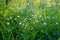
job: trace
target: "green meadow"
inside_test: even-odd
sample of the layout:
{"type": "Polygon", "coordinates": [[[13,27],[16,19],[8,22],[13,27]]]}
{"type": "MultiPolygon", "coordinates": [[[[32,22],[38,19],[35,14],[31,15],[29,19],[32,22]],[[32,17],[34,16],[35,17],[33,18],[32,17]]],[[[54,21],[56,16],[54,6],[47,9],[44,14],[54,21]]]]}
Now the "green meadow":
{"type": "Polygon", "coordinates": [[[60,40],[60,0],[0,0],[0,40],[60,40]]]}

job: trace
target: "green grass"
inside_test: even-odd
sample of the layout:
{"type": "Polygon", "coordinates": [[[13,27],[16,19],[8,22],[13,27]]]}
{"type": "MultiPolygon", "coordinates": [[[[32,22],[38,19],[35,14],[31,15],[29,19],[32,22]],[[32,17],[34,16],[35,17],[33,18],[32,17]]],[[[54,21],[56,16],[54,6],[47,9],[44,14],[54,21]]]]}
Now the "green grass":
{"type": "Polygon", "coordinates": [[[28,5],[24,6],[23,4],[24,8],[23,6],[22,9],[14,5],[5,5],[3,0],[0,4],[0,40],[59,40],[60,38],[60,8],[59,10],[60,6],[60,5],[50,6],[52,7],[46,7],[46,5],[44,4],[40,4],[42,5],[38,4],[37,6],[32,3],[28,5]]]}

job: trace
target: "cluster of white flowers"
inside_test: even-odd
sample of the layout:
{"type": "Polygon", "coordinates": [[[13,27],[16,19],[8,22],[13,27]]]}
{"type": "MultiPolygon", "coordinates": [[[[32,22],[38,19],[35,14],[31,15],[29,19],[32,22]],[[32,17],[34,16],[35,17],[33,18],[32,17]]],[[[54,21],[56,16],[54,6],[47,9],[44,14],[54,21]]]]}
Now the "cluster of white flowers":
{"type": "MultiPolygon", "coordinates": [[[[6,20],[8,20],[13,19],[13,18],[11,15],[8,19],[7,17],[6,20]]],[[[14,20],[18,20],[16,19],[20,18],[19,14],[16,18],[15,16],[14,20]]],[[[7,22],[7,25],[10,25],[10,22],[7,22]]],[[[20,22],[19,24],[21,24],[20,22]]]]}
{"type": "Polygon", "coordinates": [[[36,14],[31,16],[34,18],[38,17],[37,16],[36,14]]]}
{"type": "Polygon", "coordinates": [[[5,19],[7,20],[13,19],[11,16],[7,18],[5,19]]]}
{"type": "MultiPolygon", "coordinates": [[[[39,19],[40,17],[43,22],[45,17],[46,18],[50,19],[52,17],[48,16],[44,17],[41,15],[40,14],[39,19]]],[[[21,17],[18,15],[13,19],[15,20],[16,20],[21,17]]],[[[45,22],[41,23],[41,24],[45,26],[45,25],[48,23],[45,22]]],[[[12,19],[14,18],[10,16],[10,17],[6,19],[8,20],[12,19]]],[[[37,23],[40,21],[36,19],[34,23],[37,23]]],[[[25,24],[20,23],[22,22],[18,22],[19,25],[22,25],[20,24],[25,25],[25,24]]],[[[24,18],[23,22],[24,21],[25,22],[28,18],[24,18]]],[[[32,17],[36,17],[38,15],[32,15],[32,17]]],[[[52,19],[55,19],[57,17],[53,16],[52,19]]],[[[55,25],[58,25],[60,23],[56,22],[55,25]]],[[[7,22],[7,25],[10,25],[10,22],[7,22]]],[[[32,19],[30,18],[28,19],[32,21],[32,19]]],[[[36,24],[34,24],[34,25],[35,25],[36,24]]]]}
{"type": "MultiPolygon", "coordinates": [[[[7,20],[13,19],[13,17],[9,16],[11,17],[7,18],[7,20]]],[[[14,20],[16,20],[21,16],[16,16],[18,17],[14,18],[14,20]]]]}

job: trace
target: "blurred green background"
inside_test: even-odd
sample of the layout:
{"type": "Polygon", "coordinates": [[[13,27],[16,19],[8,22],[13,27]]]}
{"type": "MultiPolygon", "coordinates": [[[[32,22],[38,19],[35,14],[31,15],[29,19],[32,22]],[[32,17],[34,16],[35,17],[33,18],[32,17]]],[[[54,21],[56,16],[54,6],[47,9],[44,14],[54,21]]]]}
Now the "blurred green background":
{"type": "Polygon", "coordinates": [[[60,0],[0,0],[0,40],[60,40],[60,0]]]}

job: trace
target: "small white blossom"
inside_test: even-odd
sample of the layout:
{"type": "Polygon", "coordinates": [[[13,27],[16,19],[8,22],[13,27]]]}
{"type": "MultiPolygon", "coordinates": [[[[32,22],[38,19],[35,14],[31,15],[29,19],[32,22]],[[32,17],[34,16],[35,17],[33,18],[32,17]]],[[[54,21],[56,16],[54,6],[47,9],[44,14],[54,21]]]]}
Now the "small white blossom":
{"type": "Polygon", "coordinates": [[[34,16],[33,14],[32,16],[34,16]]]}
{"type": "Polygon", "coordinates": [[[39,22],[37,19],[35,22],[39,22]]]}
{"type": "Polygon", "coordinates": [[[21,22],[18,24],[21,25],[21,22]]]}
{"type": "Polygon", "coordinates": [[[12,19],[12,17],[9,18],[12,19]]]}
{"type": "Polygon", "coordinates": [[[19,18],[21,16],[16,16],[19,18]]]}
{"type": "Polygon", "coordinates": [[[56,22],[56,25],[58,25],[58,22],[56,22]]]}
{"type": "Polygon", "coordinates": [[[54,15],[52,18],[53,19],[55,19],[54,15]]]}
{"type": "Polygon", "coordinates": [[[41,18],[43,16],[41,15],[38,17],[41,18]]]}
{"type": "Polygon", "coordinates": [[[10,25],[10,22],[7,22],[7,25],[10,25]]]}
{"type": "Polygon", "coordinates": [[[23,34],[20,35],[23,36],[23,34]]]}
{"type": "Polygon", "coordinates": [[[44,22],[43,25],[46,25],[46,22],[44,22]]]}
{"type": "Polygon", "coordinates": [[[14,18],[14,20],[17,20],[17,18],[14,18]]]}
{"type": "Polygon", "coordinates": [[[48,19],[51,19],[49,18],[51,17],[47,16],[48,19]]]}

